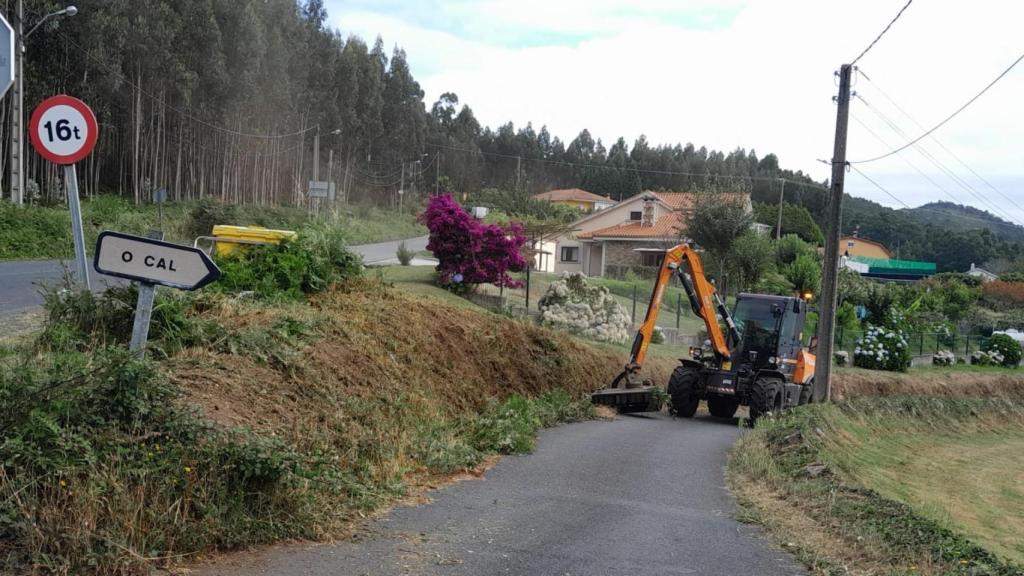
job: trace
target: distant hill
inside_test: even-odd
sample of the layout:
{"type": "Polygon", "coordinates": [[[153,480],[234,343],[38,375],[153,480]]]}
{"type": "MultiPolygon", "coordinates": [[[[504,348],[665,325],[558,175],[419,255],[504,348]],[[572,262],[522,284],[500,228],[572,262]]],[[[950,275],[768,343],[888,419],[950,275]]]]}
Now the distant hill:
{"type": "Polygon", "coordinates": [[[923,224],[929,224],[954,232],[976,229],[988,229],[1003,239],[1013,241],[1024,241],[1024,227],[1006,221],[988,212],[971,207],[955,204],[951,202],[934,202],[912,209],[904,209],[899,211],[911,213],[914,218],[923,224]]]}

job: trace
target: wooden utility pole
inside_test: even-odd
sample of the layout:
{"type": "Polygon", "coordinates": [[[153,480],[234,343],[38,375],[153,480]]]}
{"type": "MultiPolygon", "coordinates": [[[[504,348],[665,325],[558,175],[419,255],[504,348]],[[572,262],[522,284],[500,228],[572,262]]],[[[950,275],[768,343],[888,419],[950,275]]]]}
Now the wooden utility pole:
{"type": "Polygon", "coordinates": [[[781,237],[781,230],[783,214],[784,197],[785,183],[785,179],[780,179],[780,190],[779,205],[777,227],[776,234],[776,238],[778,241],[781,237]]]}
{"type": "Polygon", "coordinates": [[[817,357],[814,379],[815,384],[814,401],[818,402],[831,400],[831,383],[837,297],[838,260],[841,222],[841,208],[846,167],[846,152],[850,91],[851,64],[843,64],[839,73],[840,78],[834,148],[832,160],[832,175],[825,243],[821,292],[819,296],[819,313],[817,357]]]}
{"type": "Polygon", "coordinates": [[[520,192],[521,165],[521,157],[517,156],[516,180],[516,192],[520,192]]]}

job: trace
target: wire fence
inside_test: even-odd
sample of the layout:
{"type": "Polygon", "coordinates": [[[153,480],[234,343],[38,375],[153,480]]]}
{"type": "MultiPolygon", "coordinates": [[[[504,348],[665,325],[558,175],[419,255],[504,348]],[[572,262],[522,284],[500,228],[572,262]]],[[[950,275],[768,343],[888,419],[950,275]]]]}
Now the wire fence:
{"type": "MultiPolygon", "coordinates": [[[[982,349],[990,338],[981,334],[969,335],[942,333],[909,333],[906,338],[912,355],[917,357],[934,355],[941,351],[948,351],[958,355],[969,356],[974,352],[982,349]]],[[[845,330],[837,327],[835,345],[836,349],[852,352],[856,347],[857,341],[864,335],[864,331],[845,330]]]]}

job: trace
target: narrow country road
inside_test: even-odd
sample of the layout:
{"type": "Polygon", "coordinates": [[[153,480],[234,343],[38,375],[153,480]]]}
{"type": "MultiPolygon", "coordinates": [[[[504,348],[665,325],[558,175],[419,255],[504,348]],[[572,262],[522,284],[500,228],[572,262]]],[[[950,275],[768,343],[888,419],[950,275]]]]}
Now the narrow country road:
{"type": "Polygon", "coordinates": [[[675,420],[664,414],[624,416],[613,422],[586,422],[543,431],[535,454],[502,459],[483,479],[466,481],[430,494],[433,501],[423,506],[398,508],[370,524],[356,540],[331,544],[278,546],[254,552],[233,554],[215,564],[196,568],[192,574],[204,576],[280,576],[300,574],[314,576],[453,575],[619,576],[634,575],[752,575],[765,576],[806,574],[795,560],[760,537],[757,530],[731,519],[735,504],[724,486],[723,468],[728,448],[741,433],[736,424],[709,419],[675,420]]]}
{"type": "MultiPolygon", "coordinates": [[[[0,262],[0,316],[30,312],[42,304],[40,285],[45,283],[54,284],[63,279],[65,264],[69,269],[74,270],[74,261],[44,260],[40,261],[14,261],[0,262]]],[[[352,249],[363,256],[364,262],[368,264],[394,258],[401,240],[388,242],[351,246],[352,249]]],[[[415,252],[426,249],[427,237],[423,236],[405,240],[407,247],[415,252]]],[[[100,275],[90,268],[90,276],[95,286],[102,286],[104,282],[119,282],[114,278],[100,275]]]]}

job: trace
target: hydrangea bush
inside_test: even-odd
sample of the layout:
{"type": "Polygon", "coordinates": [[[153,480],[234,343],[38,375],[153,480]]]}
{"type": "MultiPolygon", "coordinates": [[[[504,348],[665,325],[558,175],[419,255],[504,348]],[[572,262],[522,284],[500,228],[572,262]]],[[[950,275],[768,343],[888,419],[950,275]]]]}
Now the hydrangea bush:
{"type": "Polygon", "coordinates": [[[932,359],[933,366],[953,366],[957,361],[956,355],[950,351],[942,350],[935,354],[932,359]]]}
{"type": "Polygon", "coordinates": [[[1001,365],[1014,368],[1020,364],[1022,353],[1022,348],[1020,344],[1011,337],[1005,334],[995,334],[982,345],[982,350],[986,352],[991,356],[997,354],[1000,358],[995,364],[1001,365]]]}
{"type": "Polygon", "coordinates": [[[527,262],[520,251],[527,240],[520,225],[514,222],[506,228],[493,224],[484,224],[465,211],[462,206],[449,194],[432,197],[425,210],[420,216],[420,220],[429,229],[429,241],[427,247],[439,261],[437,281],[439,285],[457,293],[463,293],[472,290],[476,285],[486,283],[513,288],[523,285],[507,273],[524,270],[527,262]]]}
{"type": "Polygon", "coordinates": [[[581,273],[571,273],[565,272],[560,279],[550,284],[539,302],[539,307],[541,311],[540,322],[545,325],[563,329],[598,341],[622,343],[630,339],[631,320],[626,311],[610,293],[606,287],[589,286],[585,275],[581,273]]]}
{"type": "Polygon", "coordinates": [[[979,350],[971,353],[970,363],[971,365],[984,366],[994,366],[1003,364],[1004,358],[999,352],[995,351],[985,352],[987,351],[979,350]]]}
{"type": "Polygon", "coordinates": [[[911,359],[909,348],[905,334],[901,330],[875,327],[870,327],[861,338],[856,341],[853,360],[854,366],[868,369],[892,371],[905,371],[910,367],[911,359]]]}

